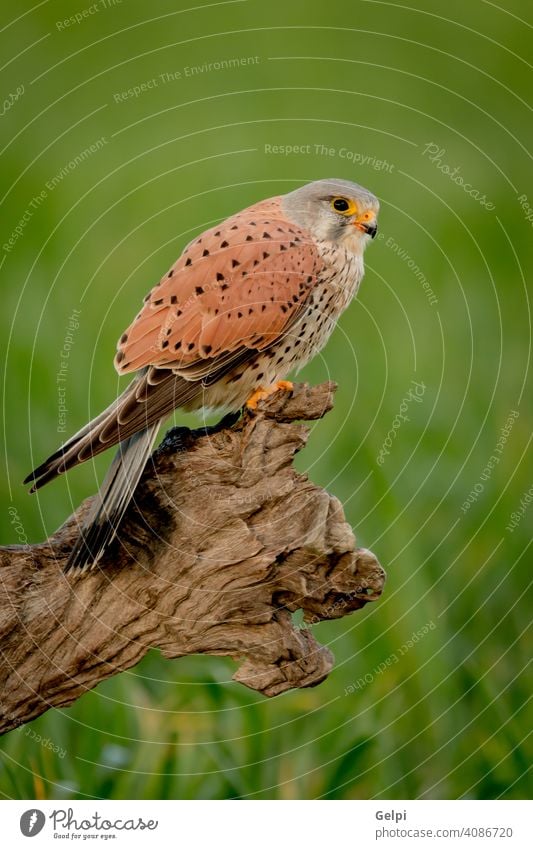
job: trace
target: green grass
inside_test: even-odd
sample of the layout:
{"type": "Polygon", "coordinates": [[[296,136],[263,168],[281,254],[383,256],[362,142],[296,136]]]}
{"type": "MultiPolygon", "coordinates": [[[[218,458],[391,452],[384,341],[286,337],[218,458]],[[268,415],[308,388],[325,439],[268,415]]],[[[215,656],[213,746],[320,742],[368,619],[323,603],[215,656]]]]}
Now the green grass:
{"type": "Polygon", "coordinates": [[[107,141],[48,192],[10,253],[1,248],[4,451],[0,521],[3,543],[17,542],[7,509],[16,508],[28,540],[37,541],[57,528],[80,500],[94,491],[110,457],[99,458],[30,499],[19,481],[64,438],[57,431],[56,379],[69,315],[82,310],[68,364],[67,429],[70,434],[114,397],[119,385],[111,363],[116,341],[148,290],[196,232],[246,205],[313,179],[336,176],[357,180],[381,197],[380,236],[367,252],[367,273],[362,288],[325,351],[301,373],[311,383],[331,378],[340,383],[335,410],[317,424],[296,465],[341,499],[360,544],[373,549],[389,573],[383,599],[352,617],[313,628],[336,655],[336,668],[321,686],[267,701],[230,680],[236,664],[216,657],[166,661],[153,651],[135,668],[106,682],[65,711],[52,711],[0,741],[0,791],[6,798],[76,798],[522,798],[528,795],[528,651],[531,506],[513,532],[506,529],[532,479],[527,452],[531,437],[530,314],[525,282],[531,274],[531,230],[517,197],[528,192],[529,84],[525,63],[525,8],[515,0],[503,10],[479,0],[454,6],[437,0],[413,10],[396,3],[231,3],[156,19],[177,10],[172,2],[116,6],[60,31],[55,23],[74,13],[70,3],[52,0],[0,33],[6,58],[15,58],[1,73],[4,96],[23,83],[25,92],[4,115],[2,246],[48,181],[99,137],[107,141]],[[382,466],[377,457],[413,379],[426,386],[421,403],[412,403],[382,466]],[[445,150],[441,160],[496,206],[486,210],[422,153],[429,142],[445,150]],[[257,63],[186,77],[185,67],[252,55],[257,63]],[[113,95],[178,69],[183,77],[117,103],[113,95]],[[520,413],[489,479],[480,478],[512,410],[520,413]],[[436,627],[381,674],[371,672],[396,654],[413,632],[432,622],[436,627]],[[309,145],[309,152],[285,156],[265,152],[265,145],[309,145]],[[408,258],[422,271],[439,302],[432,306],[408,258]],[[484,489],[466,512],[460,508],[480,481],[484,489]],[[347,694],[348,687],[369,672],[372,682],[347,694]],[[392,168],[373,168],[368,157],[387,161],[392,168]],[[358,165],[340,152],[357,152],[358,165]]]}

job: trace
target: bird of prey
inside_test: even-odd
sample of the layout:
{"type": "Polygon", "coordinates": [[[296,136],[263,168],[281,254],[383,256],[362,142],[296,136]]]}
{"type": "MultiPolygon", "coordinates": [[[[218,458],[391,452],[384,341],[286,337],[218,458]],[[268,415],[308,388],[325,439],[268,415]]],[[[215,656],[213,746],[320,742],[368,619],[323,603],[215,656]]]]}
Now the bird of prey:
{"type": "Polygon", "coordinates": [[[136,373],[133,380],[115,402],[84,427],[26,478],[34,491],[66,471],[118,443],[118,451],[70,555],[67,570],[93,568],[113,538],[147,462],[162,421],[176,409],[195,410],[206,408],[238,411],[246,404],[251,407],[276,388],[292,388],[284,379],[293,369],[301,367],[326,344],[339,316],[356,293],[363,276],[363,253],[368,241],[376,235],[379,204],[376,196],[357,184],[339,179],[323,179],[303,186],[284,195],[266,199],[234,215],[196,237],[146,298],[140,313],[120,338],[114,364],[119,374],[136,373]]]}

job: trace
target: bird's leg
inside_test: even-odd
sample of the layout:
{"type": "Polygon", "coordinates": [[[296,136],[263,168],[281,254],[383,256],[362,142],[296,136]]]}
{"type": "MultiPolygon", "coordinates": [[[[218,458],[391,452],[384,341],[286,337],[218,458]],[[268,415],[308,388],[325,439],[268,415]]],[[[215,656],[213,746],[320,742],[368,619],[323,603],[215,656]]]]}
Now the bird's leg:
{"type": "Polygon", "coordinates": [[[224,429],[232,426],[237,422],[241,415],[241,411],[239,409],[238,411],[227,413],[217,424],[193,429],[191,433],[193,437],[198,436],[212,435],[224,429]]]}
{"type": "Polygon", "coordinates": [[[241,415],[241,410],[235,412],[231,412],[225,415],[217,424],[198,428],[191,429],[183,426],[176,426],[169,429],[157,450],[156,454],[162,451],[167,451],[173,453],[186,450],[189,446],[191,441],[199,437],[212,435],[223,429],[228,428],[237,422],[241,415]]]}
{"type": "Polygon", "coordinates": [[[155,451],[153,456],[157,458],[160,454],[167,453],[175,453],[186,450],[190,439],[191,431],[189,428],[182,426],[174,426],[167,431],[162,441],[155,451]]]}
{"type": "Polygon", "coordinates": [[[284,380],[280,380],[266,388],[260,387],[248,398],[245,405],[248,410],[255,410],[259,402],[279,390],[291,392],[293,388],[293,383],[290,381],[284,380]]]}

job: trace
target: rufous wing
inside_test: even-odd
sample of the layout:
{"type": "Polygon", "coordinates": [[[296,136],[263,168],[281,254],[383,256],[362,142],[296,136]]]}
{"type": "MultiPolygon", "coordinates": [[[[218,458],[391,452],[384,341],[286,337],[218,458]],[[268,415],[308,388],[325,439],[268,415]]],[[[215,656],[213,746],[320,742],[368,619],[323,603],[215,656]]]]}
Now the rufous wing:
{"type": "Polygon", "coordinates": [[[120,374],[151,366],[173,369],[178,372],[182,369],[194,379],[220,367],[220,363],[249,349],[261,350],[273,343],[292,325],[306,301],[321,272],[322,260],[308,233],[285,218],[277,198],[255,205],[207,231],[189,245],[168,273],[146,298],[144,307],[119,342],[115,363],[120,374]]]}

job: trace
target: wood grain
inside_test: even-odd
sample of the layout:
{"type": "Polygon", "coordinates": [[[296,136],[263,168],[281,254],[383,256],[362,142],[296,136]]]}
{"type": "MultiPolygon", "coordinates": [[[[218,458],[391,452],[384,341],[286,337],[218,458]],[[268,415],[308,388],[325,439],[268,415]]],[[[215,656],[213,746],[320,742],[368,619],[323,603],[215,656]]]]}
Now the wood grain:
{"type": "Polygon", "coordinates": [[[63,567],[90,499],[46,542],[30,546],[11,546],[0,548],[0,734],[32,720],[51,707],[65,707],[102,681],[136,664],[150,648],[159,648],[167,659],[193,654],[227,655],[239,663],[234,679],[270,697],[292,688],[317,685],[329,674],[334,662],[330,651],[318,643],[310,629],[294,626],[291,613],[302,609],[306,623],[342,617],[379,598],[386,576],[372,552],[358,548],[339,501],[292,469],[293,456],[305,445],[309,429],[300,421],[319,419],[333,406],[334,384],[326,383],[313,388],[297,383],[292,394],[278,392],[259,404],[258,409],[211,432],[171,429],[147,466],[117,539],[94,571],[81,575],[64,575],[63,567]]]}

